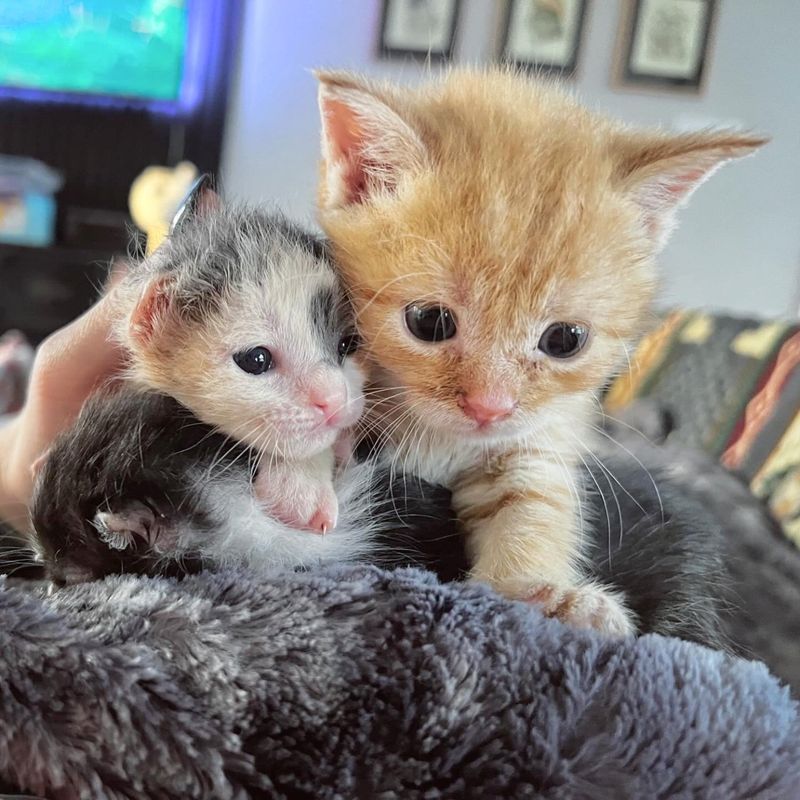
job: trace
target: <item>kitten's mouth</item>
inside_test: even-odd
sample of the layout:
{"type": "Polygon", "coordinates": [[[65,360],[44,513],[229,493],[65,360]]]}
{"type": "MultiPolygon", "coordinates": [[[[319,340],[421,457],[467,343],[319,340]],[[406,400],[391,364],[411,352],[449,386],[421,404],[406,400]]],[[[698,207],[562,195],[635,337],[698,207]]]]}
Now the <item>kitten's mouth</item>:
{"type": "Polygon", "coordinates": [[[484,423],[468,422],[467,431],[467,435],[476,440],[496,440],[508,438],[514,435],[514,426],[505,421],[484,423]]]}
{"type": "Polygon", "coordinates": [[[463,415],[456,416],[451,413],[444,419],[433,420],[429,418],[424,421],[425,426],[431,431],[446,435],[451,438],[455,436],[467,442],[493,442],[511,438],[517,435],[517,426],[509,419],[480,423],[470,419],[463,415]]]}

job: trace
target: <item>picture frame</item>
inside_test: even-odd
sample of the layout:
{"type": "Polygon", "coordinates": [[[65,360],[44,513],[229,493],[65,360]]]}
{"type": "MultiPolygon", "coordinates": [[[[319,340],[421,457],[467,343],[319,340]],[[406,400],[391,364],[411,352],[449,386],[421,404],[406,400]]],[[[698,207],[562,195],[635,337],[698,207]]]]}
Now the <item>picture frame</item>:
{"type": "Polygon", "coordinates": [[[708,73],[714,26],[717,13],[717,0],[625,0],[621,21],[615,84],[623,88],[659,89],[700,94],[704,88],[708,73]]]}
{"type": "Polygon", "coordinates": [[[461,0],[384,0],[380,26],[379,55],[385,58],[412,57],[441,61],[450,59],[453,53],[460,10],[461,0]]]}
{"type": "Polygon", "coordinates": [[[545,72],[566,76],[573,75],[577,68],[585,23],[588,0],[507,0],[505,18],[503,29],[501,57],[503,61],[545,72]]]}

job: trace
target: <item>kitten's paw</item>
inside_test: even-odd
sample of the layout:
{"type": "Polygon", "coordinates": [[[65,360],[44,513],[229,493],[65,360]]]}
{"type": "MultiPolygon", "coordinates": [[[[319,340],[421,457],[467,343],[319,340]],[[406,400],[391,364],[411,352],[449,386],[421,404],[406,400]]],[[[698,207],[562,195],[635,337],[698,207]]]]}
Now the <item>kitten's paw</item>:
{"type": "Polygon", "coordinates": [[[331,484],[326,481],[316,481],[287,470],[276,470],[267,475],[259,475],[254,486],[255,494],[265,511],[289,527],[325,534],[336,527],[338,516],[338,500],[331,484]]]}
{"type": "Polygon", "coordinates": [[[279,502],[274,500],[264,502],[265,509],[277,519],[290,527],[322,534],[332,531],[336,527],[338,516],[338,500],[331,487],[315,487],[309,486],[303,493],[279,502]]]}
{"type": "Polygon", "coordinates": [[[518,599],[535,604],[540,607],[546,616],[557,619],[570,626],[583,629],[593,629],[611,637],[626,637],[635,635],[636,629],[631,615],[621,600],[611,592],[599,586],[590,584],[580,586],[564,587],[544,582],[529,587],[526,593],[518,599]]]}
{"type": "Polygon", "coordinates": [[[98,511],[92,523],[99,533],[100,539],[112,549],[123,550],[134,545],[136,536],[158,552],[168,552],[175,549],[177,542],[177,535],[164,518],[158,515],[147,505],[138,501],[133,501],[124,507],[115,511],[98,511]]]}

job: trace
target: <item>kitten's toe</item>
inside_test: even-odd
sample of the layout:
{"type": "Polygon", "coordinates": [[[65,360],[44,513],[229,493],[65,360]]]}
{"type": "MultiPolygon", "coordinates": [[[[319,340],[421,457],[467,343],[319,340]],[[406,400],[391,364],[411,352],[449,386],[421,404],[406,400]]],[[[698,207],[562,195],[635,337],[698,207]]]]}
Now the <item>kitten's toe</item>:
{"type": "Polygon", "coordinates": [[[326,488],[320,490],[317,500],[316,508],[306,526],[310,530],[324,535],[335,528],[338,520],[338,500],[333,490],[326,488]]]}
{"type": "Polygon", "coordinates": [[[636,630],[631,614],[617,596],[600,586],[589,584],[571,587],[560,587],[546,582],[530,588],[523,600],[539,605],[545,615],[557,619],[566,624],[577,628],[592,629],[609,636],[618,637],[634,636],[636,630]]]}
{"type": "Polygon", "coordinates": [[[160,552],[165,552],[174,548],[175,542],[174,532],[163,517],[157,514],[147,505],[138,501],[133,501],[124,507],[115,511],[97,511],[92,524],[98,531],[100,539],[112,549],[123,550],[134,545],[136,536],[148,546],[160,552]]]}

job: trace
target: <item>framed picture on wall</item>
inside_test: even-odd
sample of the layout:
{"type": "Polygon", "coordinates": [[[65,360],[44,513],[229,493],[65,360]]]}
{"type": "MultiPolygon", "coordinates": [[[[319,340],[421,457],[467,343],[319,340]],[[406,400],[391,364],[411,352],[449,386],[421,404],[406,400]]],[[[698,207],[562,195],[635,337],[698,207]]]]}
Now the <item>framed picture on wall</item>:
{"type": "Polygon", "coordinates": [[[502,52],[502,59],[516,64],[565,75],[573,74],[577,64],[586,10],[587,0],[507,0],[502,52]]]}
{"type": "Polygon", "coordinates": [[[437,60],[449,59],[452,55],[459,13],[460,0],[384,0],[380,36],[380,54],[385,57],[412,56],[437,60]]]}
{"type": "Polygon", "coordinates": [[[617,68],[617,82],[623,86],[657,87],[694,92],[700,92],[708,70],[709,52],[717,0],[626,0],[620,33],[620,56],[617,68]]]}

